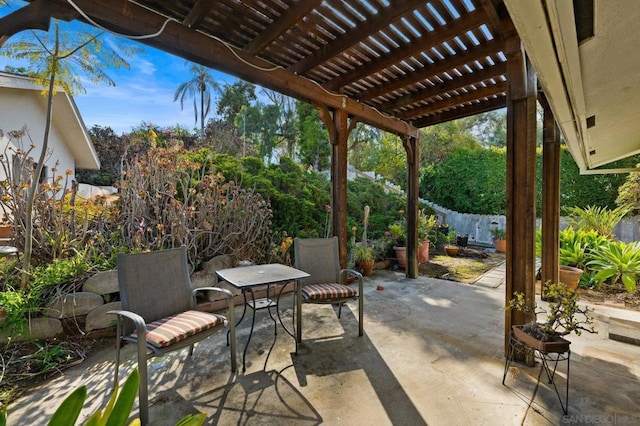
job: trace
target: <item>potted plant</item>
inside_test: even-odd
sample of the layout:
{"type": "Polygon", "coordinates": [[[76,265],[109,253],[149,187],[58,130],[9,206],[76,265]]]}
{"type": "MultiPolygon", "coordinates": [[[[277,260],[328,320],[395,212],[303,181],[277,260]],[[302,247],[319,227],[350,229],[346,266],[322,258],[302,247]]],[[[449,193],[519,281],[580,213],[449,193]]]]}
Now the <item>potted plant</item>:
{"type": "Polygon", "coordinates": [[[390,225],[388,231],[396,256],[398,262],[398,266],[403,268],[406,267],[406,232],[405,227],[401,222],[397,222],[390,225]]]}
{"type": "Polygon", "coordinates": [[[362,245],[356,245],[355,248],[354,259],[356,263],[362,270],[363,276],[370,276],[372,272],[375,261],[375,254],[373,249],[369,247],[362,245]]]}
{"type": "Polygon", "coordinates": [[[496,252],[506,253],[506,231],[501,228],[493,228],[491,231],[494,245],[496,252]]]}
{"type": "Polygon", "coordinates": [[[587,307],[578,307],[578,293],[562,283],[553,283],[549,281],[543,288],[542,298],[549,301],[547,309],[543,309],[530,301],[521,293],[515,293],[514,298],[510,300],[505,309],[509,310],[514,309],[532,315],[535,320],[523,325],[514,325],[512,329],[515,337],[532,348],[542,351],[551,352],[567,352],[570,342],[562,337],[572,333],[579,335],[584,331],[591,333],[597,333],[594,327],[593,318],[590,314],[592,310],[587,307]],[[547,313],[546,321],[538,322],[537,315],[547,313]]]}
{"type": "Polygon", "coordinates": [[[456,244],[460,247],[467,247],[468,243],[468,234],[457,234],[456,237],[456,244]]]}
{"type": "Polygon", "coordinates": [[[446,254],[453,257],[458,256],[459,248],[457,245],[457,235],[455,229],[451,229],[449,233],[445,237],[446,243],[444,247],[446,254]]]}
{"type": "Polygon", "coordinates": [[[430,243],[436,239],[435,231],[437,222],[435,215],[427,215],[420,209],[418,217],[418,259],[418,263],[424,263],[429,261],[429,251],[430,243]]]}

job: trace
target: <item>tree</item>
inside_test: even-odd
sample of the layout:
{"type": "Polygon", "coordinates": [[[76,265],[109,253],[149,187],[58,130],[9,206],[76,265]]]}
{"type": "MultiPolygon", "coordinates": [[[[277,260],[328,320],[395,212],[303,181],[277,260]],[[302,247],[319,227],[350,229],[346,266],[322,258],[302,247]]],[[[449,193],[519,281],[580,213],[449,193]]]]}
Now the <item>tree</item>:
{"type": "Polygon", "coordinates": [[[461,122],[457,120],[433,125],[426,128],[422,129],[421,133],[419,149],[420,155],[420,164],[424,166],[442,163],[454,150],[463,148],[474,149],[481,147],[477,141],[469,132],[465,130],[461,122]]]}
{"type": "Polygon", "coordinates": [[[330,147],[327,130],[322,126],[318,111],[309,104],[302,101],[297,101],[296,106],[296,129],[298,138],[299,152],[299,156],[301,163],[309,166],[318,171],[327,169],[329,167],[330,147]]]}
{"type": "Polygon", "coordinates": [[[258,99],[255,93],[255,85],[245,81],[239,80],[230,85],[226,83],[221,95],[218,104],[217,113],[221,118],[221,120],[230,123],[234,123],[238,115],[242,111],[243,107],[248,107],[258,99]]]}
{"type": "Polygon", "coordinates": [[[220,89],[218,83],[214,79],[209,70],[203,65],[191,63],[189,70],[193,77],[192,79],[181,84],[176,90],[174,94],[174,102],[180,100],[181,110],[184,106],[184,102],[186,98],[193,98],[194,117],[195,119],[194,123],[198,124],[198,117],[200,121],[201,136],[204,136],[205,120],[210,111],[214,91],[219,92],[220,89]],[[199,110],[198,104],[197,100],[199,100],[199,110]]]}
{"type": "Polygon", "coordinates": [[[33,223],[33,205],[47,153],[53,110],[53,97],[60,86],[69,94],[84,92],[80,75],[86,75],[93,83],[104,82],[114,87],[115,83],[104,70],[113,67],[130,67],[121,54],[132,55],[139,51],[134,48],[101,40],[102,32],[95,33],[93,30],[79,33],[60,30],[59,20],[54,20],[54,32],[42,34],[34,32],[22,40],[4,45],[0,54],[15,59],[29,61],[30,67],[29,73],[34,77],[37,83],[43,86],[47,99],[46,117],[42,148],[35,170],[28,188],[24,222],[25,230],[25,240],[23,258],[23,272],[21,285],[23,289],[27,289],[31,263],[33,223]]]}
{"type": "MultiPolygon", "coordinates": [[[[616,200],[616,204],[621,207],[628,207],[630,215],[636,215],[640,214],[640,173],[636,172],[631,172],[628,176],[624,184],[621,185],[618,189],[618,196],[616,200]]],[[[636,164],[636,168],[640,168],[640,164],[636,164]]]]}

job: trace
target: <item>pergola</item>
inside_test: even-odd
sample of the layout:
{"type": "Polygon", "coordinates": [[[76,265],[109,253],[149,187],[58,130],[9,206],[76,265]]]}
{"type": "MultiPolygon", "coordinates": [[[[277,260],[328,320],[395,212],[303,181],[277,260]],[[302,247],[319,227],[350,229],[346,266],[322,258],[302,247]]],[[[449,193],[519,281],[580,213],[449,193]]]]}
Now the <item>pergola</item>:
{"type": "MultiPolygon", "coordinates": [[[[341,258],[346,264],[347,222],[347,137],[358,121],[401,136],[406,153],[407,167],[408,277],[417,277],[418,151],[420,128],[500,108],[507,107],[507,259],[506,300],[518,290],[533,298],[535,277],[535,241],[536,99],[540,99],[544,111],[543,280],[558,280],[559,164],[560,129],[581,169],[602,164],[635,153],[640,147],[638,139],[609,156],[603,154],[613,149],[604,144],[597,154],[585,142],[596,120],[587,114],[589,106],[577,95],[576,62],[571,75],[562,59],[579,55],[575,24],[589,24],[589,9],[593,31],[594,0],[461,0],[109,0],[35,0],[0,21],[0,46],[13,34],[28,29],[48,29],[51,18],[81,21],[138,39],[140,42],[315,105],[329,132],[332,151],[332,227],[340,242],[341,258]],[[539,68],[545,72],[538,83],[536,72],[539,68]],[[563,117],[557,126],[554,113],[563,117]]],[[[528,321],[518,313],[506,313],[505,340],[512,325],[528,321]]],[[[590,138],[604,143],[605,134],[590,138]]]]}

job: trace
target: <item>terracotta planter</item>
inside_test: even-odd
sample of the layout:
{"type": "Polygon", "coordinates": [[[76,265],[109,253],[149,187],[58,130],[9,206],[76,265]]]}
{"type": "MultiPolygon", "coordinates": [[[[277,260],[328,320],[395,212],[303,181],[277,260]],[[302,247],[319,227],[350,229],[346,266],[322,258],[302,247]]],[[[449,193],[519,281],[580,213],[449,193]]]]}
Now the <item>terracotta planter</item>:
{"type": "Polygon", "coordinates": [[[459,247],[457,246],[445,246],[445,250],[448,256],[454,257],[458,255],[459,247]]]}
{"type": "Polygon", "coordinates": [[[563,353],[568,351],[571,342],[559,336],[555,336],[549,341],[541,341],[523,331],[521,325],[514,325],[512,328],[515,338],[528,346],[544,353],[563,353]]]}
{"type": "Polygon", "coordinates": [[[404,268],[406,267],[406,247],[397,247],[395,246],[393,247],[395,251],[398,264],[399,267],[404,268]]]}
{"type": "Polygon", "coordinates": [[[11,225],[0,225],[0,238],[12,238],[13,228],[13,226],[11,225]]]}
{"type": "Polygon", "coordinates": [[[374,260],[369,260],[371,261],[366,261],[360,262],[360,267],[362,271],[363,276],[367,276],[367,277],[371,275],[375,262],[374,260]]]}
{"type": "Polygon", "coordinates": [[[430,243],[427,239],[425,242],[424,240],[418,250],[419,262],[420,263],[425,263],[429,261],[429,247],[430,243]]]}
{"type": "Polygon", "coordinates": [[[559,281],[563,283],[574,290],[577,289],[580,279],[583,273],[583,270],[578,268],[569,266],[561,265],[559,269],[559,281]]]}
{"type": "Polygon", "coordinates": [[[494,239],[493,241],[496,252],[505,253],[506,253],[506,239],[502,239],[498,240],[499,239],[494,239]]]}

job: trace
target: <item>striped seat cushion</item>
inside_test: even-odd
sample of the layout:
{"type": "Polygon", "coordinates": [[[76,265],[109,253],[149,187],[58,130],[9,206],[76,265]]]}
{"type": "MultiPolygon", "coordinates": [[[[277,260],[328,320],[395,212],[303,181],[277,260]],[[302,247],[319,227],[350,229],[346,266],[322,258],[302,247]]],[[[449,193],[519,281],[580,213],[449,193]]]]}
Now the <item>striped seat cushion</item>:
{"type": "Polygon", "coordinates": [[[347,298],[357,296],[357,291],[345,285],[336,283],[329,283],[327,284],[310,284],[303,287],[302,292],[303,298],[308,301],[347,298]]]}
{"type": "MultiPolygon", "coordinates": [[[[159,348],[164,348],[187,338],[198,333],[212,328],[219,324],[225,323],[226,319],[224,316],[192,310],[164,318],[147,324],[147,342],[152,345],[159,348]]],[[[137,333],[134,331],[131,337],[136,337],[137,333]]]]}

